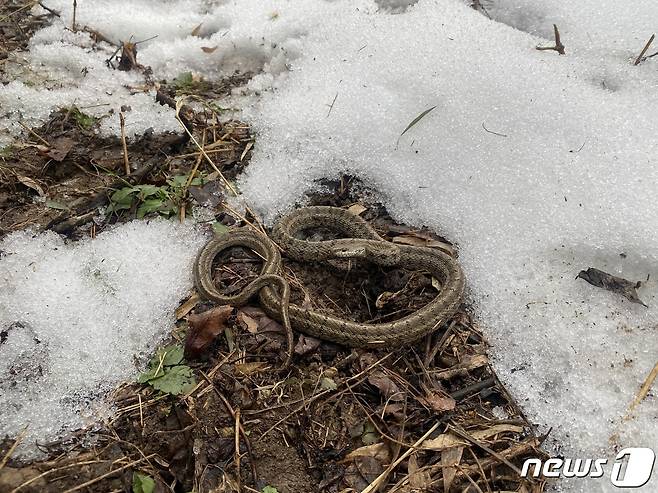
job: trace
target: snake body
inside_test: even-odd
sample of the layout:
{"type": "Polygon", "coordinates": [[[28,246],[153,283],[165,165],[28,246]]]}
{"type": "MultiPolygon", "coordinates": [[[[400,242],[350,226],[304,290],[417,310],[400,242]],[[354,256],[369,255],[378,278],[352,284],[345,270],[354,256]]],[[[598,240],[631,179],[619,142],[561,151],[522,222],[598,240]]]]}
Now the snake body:
{"type": "Polygon", "coordinates": [[[383,266],[397,266],[427,271],[438,280],[442,288],[439,294],[425,306],[402,318],[390,322],[370,324],[351,321],[289,303],[289,287],[283,276],[281,255],[276,244],[262,233],[246,229],[232,230],[211,240],[201,249],[194,266],[194,278],[197,289],[203,298],[222,304],[242,305],[257,292],[262,307],[269,316],[283,322],[287,329],[289,349],[285,365],[289,363],[292,356],[292,337],[291,324],[298,330],[312,336],[352,347],[379,348],[384,347],[392,349],[414,341],[440,327],[456,312],[462,299],[464,287],[464,274],[454,258],[439,250],[423,247],[394,244],[385,240],[363,219],[343,209],[323,206],[315,206],[298,209],[281,218],[272,231],[272,237],[290,258],[304,262],[315,262],[341,258],[361,258],[383,266]],[[233,246],[242,246],[252,249],[264,258],[260,276],[236,296],[223,296],[212,282],[212,262],[218,253],[233,246]],[[315,227],[325,227],[341,234],[345,238],[323,241],[309,241],[296,238],[301,231],[315,227]]]}

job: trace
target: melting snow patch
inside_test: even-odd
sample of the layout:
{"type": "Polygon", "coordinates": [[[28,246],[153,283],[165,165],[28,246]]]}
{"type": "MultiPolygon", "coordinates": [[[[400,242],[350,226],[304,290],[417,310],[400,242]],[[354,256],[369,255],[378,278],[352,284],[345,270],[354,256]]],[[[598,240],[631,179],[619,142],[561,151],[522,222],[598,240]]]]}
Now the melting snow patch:
{"type": "MultiPolygon", "coordinates": [[[[144,75],[138,70],[123,72],[111,68],[107,62],[115,51],[115,47],[103,42],[95,43],[86,28],[98,33],[118,46],[120,42],[139,41],[137,61],[152,70],[153,80],[172,80],[184,73],[191,72],[212,80],[233,75],[237,72],[256,76],[248,91],[258,91],[272,87],[291,62],[300,54],[301,40],[310,26],[321,23],[322,9],[315,10],[311,0],[288,2],[261,1],[216,3],[187,0],[171,0],[161,3],[148,0],[100,0],[79,2],[76,11],[77,32],[71,32],[73,3],[68,0],[49,0],[48,7],[61,12],[61,17],[54,19],[53,24],[37,32],[31,40],[29,53],[17,64],[7,63],[16,80],[0,88],[0,106],[2,110],[0,125],[0,145],[21,131],[18,121],[35,127],[44,121],[52,110],[74,104],[92,116],[101,117],[101,132],[105,135],[119,133],[119,119],[116,114],[122,106],[130,108],[126,115],[126,132],[130,137],[151,128],[156,132],[180,130],[172,109],[156,104],[154,87],[145,83],[144,75]]],[[[36,12],[46,13],[37,5],[36,12]]]]}
{"type": "Polygon", "coordinates": [[[190,227],[178,226],[165,220],[131,222],[99,235],[96,239],[69,244],[53,233],[34,235],[26,231],[11,234],[0,242],[0,282],[3,288],[0,294],[0,436],[15,436],[26,424],[29,429],[18,451],[24,458],[36,455],[35,441],[42,443],[64,436],[69,432],[96,423],[100,415],[110,413],[101,398],[120,382],[135,376],[138,370],[135,361],[142,361],[172,328],[174,311],[191,287],[191,262],[204,237],[190,227]]]}

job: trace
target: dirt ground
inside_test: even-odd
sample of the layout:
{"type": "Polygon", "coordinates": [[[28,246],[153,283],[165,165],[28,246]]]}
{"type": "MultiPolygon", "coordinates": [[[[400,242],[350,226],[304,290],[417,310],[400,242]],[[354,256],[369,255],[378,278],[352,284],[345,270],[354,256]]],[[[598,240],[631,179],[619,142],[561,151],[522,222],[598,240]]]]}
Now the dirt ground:
{"type": "MultiPolygon", "coordinates": [[[[216,337],[202,341],[194,340],[195,329],[206,323],[211,306],[194,296],[181,302],[171,340],[187,346],[187,363],[193,370],[197,385],[178,396],[161,393],[145,383],[125,382],[111,397],[118,412],[97,430],[81,430],[77,437],[42,446],[49,459],[25,464],[11,458],[15,438],[0,440],[0,491],[23,492],[234,492],[296,493],[317,492],[543,492],[545,482],[519,477],[524,458],[544,456],[538,448],[542,441],[496,377],[488,362],[486,341],[465,305],[447,324],[414,345],[390,352],[351,349],[296,333],[293,365],[285,372],[276,371],[286,352],[283,327],[261,311],[256,300],[246,307],[224,310],[216,337]],[[151,490],[135,486],[136,473],[153,479],[151,490]]],[[[124,186],[149,184],[170,191],[157,210],[145,212],[144,217],[160,214],[182,221],[200,203],[212,208],[216,222],[230,227],[256,221],[252,216],[242,217],[224,203],[232,182],[247,165],[258,140],[241,121],[222,121],[212,108],[183,108],[182,116],[188,130],[209,152],[201,152],[185,133],[160,135],[146,134],[124,146],[120,138],[100,138],[95,131],[97,123],[73,106],[55,111],[44,125],[28,130],[0,154],[0,237],[26,227],[55,230],[73,241],[94,235],[113,224],[142,215],[138,200],[103,216],[98,210],[113,205],[113,194],[124,186]],[[175,176],[203,177],[203,183],[174,188],[175,176]],[[131,173],[126,175],[126,150],[131,173]]],[[[366,263],[309,265],[286,260],[286,275],[293,289],[292,301],[354,320],[383,321],[401,317],[421,307],[437,294],[430,275],[400,268],[386,270],[366,263]]],[[[351,207],[390,241],[440,248],[456,256],[457,248],[427,231],[419,231],[394,223],[381,205],[371,202],[371,192],[351,176],[342,176],[308,197],[307,203],[351,207]]],[[[11,0],[0,7],[0,17],[11,16],[0,24],[0,62],[25,47],[31,32],[49,19],[31,17],[21,1],[11,0]]],[[[227,292],[234,292],[258,274],[260,260],[251,252],[235,248],[217,260],[216,281],[227,292]]],[[[230,79],[190,89],[206,97],[223,95],[250,75],[238,74],[230,79]]],[[[158,87],[158,101],[169,105],[181,90],[165,82],[158,87]]]]}

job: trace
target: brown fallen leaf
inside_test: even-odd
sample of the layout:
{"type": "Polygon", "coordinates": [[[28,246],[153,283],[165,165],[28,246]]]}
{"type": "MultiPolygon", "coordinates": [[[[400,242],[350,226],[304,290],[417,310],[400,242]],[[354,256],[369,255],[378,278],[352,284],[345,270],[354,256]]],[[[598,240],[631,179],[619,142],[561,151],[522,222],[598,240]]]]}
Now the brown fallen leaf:
{"type": "Polygon", "coordinates": [[[459,446],[459,447],[450,448],[442,451],[441,456],[441,463],[443,467],[444,493],[449,493],[451,490],[452,483],[457,472],[456,467],[460,462],[463,454],[463,447],[459,446]]]}
{"type": "Polygon", "coordinates": [[[237,373],[247,376],[255,374],[271,366],[268,362],[248,362],[246,363],[239,363],[235,364],[235,369],[237,373]]]}
{"type": "Polygon", "coordinates": [[[580,278],[595,286],[623,296],[631,302],[640,304],[646,307],[648,306],[639,298],[636,290],[641,287],[641,281],[633,282],[627,280],[623,278],[617,277],[595,268],[590,267],[586,270],[581,270],[575,279],[580,278]]]}
{"type": "Polygon", "coordinates": [[[309,354],[316,351],[319,347],[321,343],[321,340],[314,337],[303,334],[300,334],[298,341],[294,349],[294,353],[301,356],[309,354]]]}
{"type": "Polygon", "coordinates": [[[375,302],[376,308],[380,309],[384,308],[387,304],[398,296],[401,291],[393,292],[387,291],[383,291],[377,298],[375,302]]]}
{"type": "Polygon", "coordinates": [[[191,35],[197,37],[203,25],[203,23],[201,23],[195,27],[191,32],[191,35]]]}
{"type": "Polygon", "coordinates": [[[347,462],[356,458],[365,456],[372,457],[383,463],[388,463],[391,458],[391,451],[389,446],[383,442],[379,442],[374,444],[363,446],[356,449],[347,454],[343,460],[341,460],[342,463],[347,462]]]}
{"type": "Polygon", "coordinates": [[[187,300],[176,309],[175,314],[176,320],[179,320],[186,316],[196,306],[200,300],[199,296],[196,292],[190,296],[187,300]]]}
{"type": "Polygon", "coordinates": [[[51,144],[51,149],[47,152],[47,156],[54,160],[58,162],[62,162],[77,142],[67,137],[62,137],[57,139],[51,144]]]}
{"type": "Polygon", "coordinates": [[[456,406],[456,401],[451,397],[442,395],[437,392],[430,392],[424,397],[420,398],[429,408],[439,412],[454,410],[456,406]]]}
{"type": "Polygon", "coordinates": [[[218,46],[217,44],[216,46],[212,47],[208,47],[202,46],[201,49],[203,52],[208,54],[212,53],[217,50],[218,46]]]}
{"type": "Polygon", "coordinates": [[[419,493],[428,491],[432,484],[432,478],[430,472],[426,469],[419,468],[417,457],[418,453],[414,453],[409,456],[408,465],[409,485],[413,491],[419,493]]]}
{"type": "Polygon", "coordinates": [[[140,66],[137,62],[137,43],[127,42],[123,42],[121,55],[119,61],[118,70],[123,71],[129,71],[135,68],[139,68],[140,66]]]}
{"type": "Polygon", "coordinates": [[[28,177],[20,175],[16,175],[17,179],[25,186],[37,192],[41,196],[45,195],[43,188],[34,180],[28,177]]]}
{"type": "Polygon", "coordinates": [[[190,329],[185,344],[185,348],[184,352],[185,358],[189,360],[199,358],[215,339],[225,329],[227,320],[232,315],[233,307],[227,305],[225,306],[220,306],[198,314],[191,314],[188,319],[190,329]]]}
{"type": "MultiPolygon", "coordinates": [[[[435,438],[427,440],[419,447],[428,450],[441,451],[454,447],[464,446],[468,445],[468,441],[450,432],[447,432],[435,438]]],[[[504,432],[519,433],[523,432],[523,427],[509,424],[498,424],[483,430],[478,430],[470,433],[471,437],[477,440],[484,440],[504,432]]]]}
{"type": "Polygon", "coordinates": [[[368,382],[375,387],[386,397],[394,401],[398,401],[404,399],[404,395],[396,383],[381,370],[374,370],[368,378],[368,382]]]}
{"type": "Polygon", "coordinates": [[[255,335],[258,331],[258,321],[246,314],[244,310],[239,310],[236,318],[242,327],[250,333],[255,335]]]}

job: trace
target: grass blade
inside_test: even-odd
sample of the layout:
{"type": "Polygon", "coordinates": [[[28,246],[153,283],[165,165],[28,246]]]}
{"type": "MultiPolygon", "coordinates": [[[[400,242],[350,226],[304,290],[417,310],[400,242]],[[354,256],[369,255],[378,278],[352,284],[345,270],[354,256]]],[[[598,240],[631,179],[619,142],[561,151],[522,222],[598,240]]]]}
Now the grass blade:
{"type": "Polygon", "coordinates": [[[423,118],[434,109],[436,108],[436,105],[427,109],[422,112],[410,122],[400,135],[397,142],[399,143],[400,138],[406,133],[414,126],[423,118]]]}

